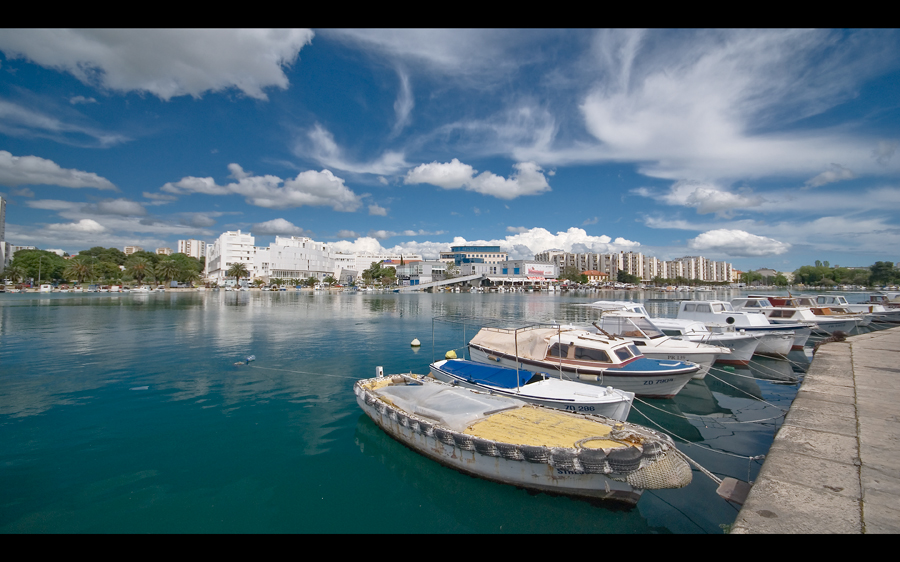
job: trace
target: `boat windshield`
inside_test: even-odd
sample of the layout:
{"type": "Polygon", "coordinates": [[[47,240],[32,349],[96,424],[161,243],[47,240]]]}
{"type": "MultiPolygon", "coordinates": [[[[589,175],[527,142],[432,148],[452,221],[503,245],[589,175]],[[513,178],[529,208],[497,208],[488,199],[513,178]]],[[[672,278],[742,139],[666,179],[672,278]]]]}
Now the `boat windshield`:
{"type": "Polygon", "coordinates": [[[586,360],[610,363],[611,361],[606,351],[602,350],[576,346],[575,349],[574,358],[580,360],[586,360]]]}
{"type": "Polygon", "coordinates": [[[609,315],[603,317],[603,329],[610,333],[627,337],[636,337],[653,339],[666,336],[650,320],[645,317],[639,316],[621,316],[609,315]]]}
{"type": "Polygon", "coordinates": [[[712,303],[711,306],[713,312],[733,312],[732,304],[728,303],[712,303]]]}

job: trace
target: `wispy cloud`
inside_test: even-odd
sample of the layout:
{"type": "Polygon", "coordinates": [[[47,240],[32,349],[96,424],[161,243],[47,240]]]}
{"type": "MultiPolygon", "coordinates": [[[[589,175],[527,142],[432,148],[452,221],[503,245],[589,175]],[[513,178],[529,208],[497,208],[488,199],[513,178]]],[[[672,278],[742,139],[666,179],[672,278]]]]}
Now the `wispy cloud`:
{"type": "Polygon", "coordinates": [[[87,85],[119,92],[139,91],[148,92],[164,100],[184,94],[199,98],[206,92],[236,88],[249,97],[265,100],[267,96],[263,90],[268,87],[288,88],[288,80],[282,69],[296,62],[300,50],[312,40],[314,33],[309,30],[162,29],[9,29],[0,36],[0,48],[9,59],[24,58],[43,66],[68,72],[87,85]]]}

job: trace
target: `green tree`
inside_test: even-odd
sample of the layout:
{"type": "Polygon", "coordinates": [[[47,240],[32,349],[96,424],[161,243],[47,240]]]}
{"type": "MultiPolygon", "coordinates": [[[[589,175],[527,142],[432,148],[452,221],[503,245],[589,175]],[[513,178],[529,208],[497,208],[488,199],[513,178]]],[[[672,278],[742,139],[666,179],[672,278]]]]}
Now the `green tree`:
{"type": "Polygon", "coordinates": [[[314,287],[318,282],[317,278],[312,276],[308,278],[303,282],[306,286],[310,287],[314,287]]]}
{"type": "Polygon", "coordinates": [[[10,264],[3,272],[3,277],[8,279],[14,284],[18,283],[18,282],[26,277],[26,272],[22,267],[15,265],[10,264]]]}
{"type": "Polygon", "coordinates": [[[25,277],[33,279],[37,282],[45,282],[49,280],[56,280],[64,278],[64,273],[67,263],[65,259],[55,253],[42,250],[18,250],[10,264],[12,266],[19,266],[25,273],[25,277]]]}
{"type": "Polygon", "coordinates": [[[623,270],[618,270],[617,275],[617,281],[621,283],[636,284],[641,283],[641,278],[632,274],[630,274],[623,270]]]}
{"type": "Polygon", "coordinates": [[[134,257],[134,255],[127,260],[127,263],[125,273],[129,275],[136,280],[138,284],[141,284],[144,279],[153,274],[153,264],[143,256],[134,257]]]}
{"type": "Polygon", "coordinates": [[[162,279],[167,286],[168,284],[182,273],[182,266],[174,259],[169,258],[160,260],[154,268],[155,275],[157,279],[162,279]]]}
{"type": "Polygon", "coordinates": [[[92,277],[93,273],[92,261],[86,256],[79,255],[69,259],[65,269],[64,274],[67,279],[74,279],[81,283],[83,283],[85,279],[92,277]]]}
{"type": "Polygon", "coordinates": [[[245,277],[249,277],[249,272],[245,264],[238,262],[232,265],[226,272],[226,276],[235,278],[236,284],[239,284],[241,279],[245,277]]]}
{"type": "Polygon", "coordinates": [[[898,276],[893,262],[885,261],[878,261],[870,267],[870,279],[872,283],[877,285],[888,284],[894,281],[898,276]]]}

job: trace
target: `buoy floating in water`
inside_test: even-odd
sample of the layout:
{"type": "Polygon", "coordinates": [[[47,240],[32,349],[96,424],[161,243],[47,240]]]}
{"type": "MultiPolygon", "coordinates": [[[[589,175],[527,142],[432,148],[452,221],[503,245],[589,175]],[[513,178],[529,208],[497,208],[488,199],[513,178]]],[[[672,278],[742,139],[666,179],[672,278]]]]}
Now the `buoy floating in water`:
{"type": "Polygon", "coordinates": [[[412,339],[411,346],[414,347],[420,347],[421,345],[420,341],[416,338],[413,341],[412,339]]]}
{"type": "Polygon", "coordinates": [[[255,355],[251,355],[247,357],[246,357],[245,361],[240,361],[233,364],[237,366],[242,365],[249,365],[250,361],[255,361],[256,358],[255,355]]]}

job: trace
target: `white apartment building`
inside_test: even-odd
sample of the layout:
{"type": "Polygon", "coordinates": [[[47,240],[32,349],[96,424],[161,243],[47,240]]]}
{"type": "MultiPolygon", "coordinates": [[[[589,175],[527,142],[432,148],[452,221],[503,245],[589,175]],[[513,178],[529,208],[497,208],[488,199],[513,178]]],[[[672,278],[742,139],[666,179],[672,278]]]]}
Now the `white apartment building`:
{"type": "Polygon", "coordinates": [[[207,247],[206,264],[207,277],[210,282],[224,284],[227,278],[226,273],[231,266],[236,263],[243,263],[252,276],[254,270],[255,240],[251,233],[243,233],[239,230],[236,231],[226,231],[214,242],[207,247]]]}
{"type": "Polygon", "coordinates": [[[257,248],[256,257],[258,276],[266,280],[271,278],[290,279],[306,279],[313,277],[321,280],[329,276],[338,276],[341,271],[335,271],[336,267],[333,251],[326,244],[314,241],[310,238],[294,236],[288,237],[276,236],[276,241],[270,244],[268,248],[257,248]]]}
{"type": "Polygon", "coordinates": [[[156,250],[156,254],[159,255],[170,255],[174,254],[172,249],[167,247],[162,247],[164,248],[157,248],[156,250]]]}
{"type": "Polygon", "coordinates": [[[177,247],[177,253],[181,253],[201,260],[205,260],[207,249],[207,243],[203,241],[192,239],[186,240],[178,240],[177,247]]]}
{"type": "Polygon", "coordinates": [[[123,252],[126,255],[130,255],[136,252],[143,251],[143,248],[139,246],[128,246],[124,247],[123,252]]]}
{"type": "Polygon", "coordinates": [[[639,277],[646,282],[656,277],[672,279],[678,277],[707,281],[732,282],[733,270],[732,264],[725,262],[716,262],[700,256],[689,256],[666,261],[637,252],[624,252],[604,254],[598,253],[571,253],[556,249],[552,249],[536,254],[534,259],[555,263],[561,273],[568,267],[573,267],[580,272],[595,270],[609,275],[609,280],[615,280],[620,270],[639,277]]]}

